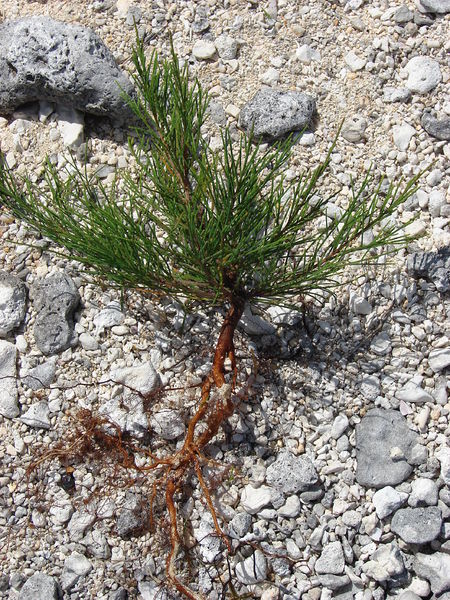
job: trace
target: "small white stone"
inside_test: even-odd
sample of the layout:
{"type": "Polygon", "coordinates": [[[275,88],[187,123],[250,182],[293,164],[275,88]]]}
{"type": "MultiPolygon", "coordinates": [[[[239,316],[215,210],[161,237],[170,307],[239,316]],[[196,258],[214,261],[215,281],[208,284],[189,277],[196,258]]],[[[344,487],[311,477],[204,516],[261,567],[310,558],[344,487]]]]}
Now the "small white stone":
{"type": "Polygon", "coordinates": [[[256,488],[250,484],[244,487],[244,489],[242,493],[240,502],[243,508],[250,514],[255,514],[261,510],[264,507],[271,503],[272,491],[268,486],[263,486],[256,488]]]}
{"type": "Polygon", "coordinates": [[[412,136],[416,134],[416,129],[407,123],[403,123],[402,125],[393,127],[393,139],[394,143],[398,150],[402,151],[406,151],[408,149],[412,136]]]}
{"type": "Polygon", "coordinates": [[[421,219],[417,219],[405,227],[405,233],[410,236],[420,236],[425,233],[427,229],[427,225],[421,219]]]}
{"type": "Polygon", "coordinates": [[[180,416],[176,411],[168,409],[162,409],[162,410],[152,415],[150,421],[152,427],[159,436],[167,440],[173,440],[184,434],[185,430],[185,426],[183,421],[180,416]]]}
{"type": "Polygon", "coordinates": [[[352,309],[355,314],[364,315],[369,315],[372,311],[372,306],[369,301],[359,296],[352,296],[350,304],[352,309]]]}
{"type": "Polygon", "coordinates": [[[297,495],[292,495],[287,498],[285,503],[282,507],[278,509],[278,516],[286,518],[294,518],[298,516],[300,512],[301,508],[301,504],[299,499],[297,495]]]}
{"type": "Polygon", "coordinates": [[[427,93],[436,87],[442,80],[442,74],[438,63],[434,60],[426,56],[415,56],[406,64],[405,71],[409,75],[405,86],[413,92],[421,94],[427,93]]]}
{"type": "Polygon", "coordinates": [[[439,491],[436,483],[432,480],[425,478],[418,478],[411,483],[412,491],[408,501],[408,504],[413,507],[422,506],[433,506],[437,504],[439,491]]]}
{"type": "Polygon", "coordinates": [[[224,34],[217,37],[215,41],[215,46],[217,50],[219,57],[225,60],[232,60],[236,58],[239,46],[238,41],[234,38],[228,35],[224,34]]]}
{"type": "Polygon", "coordinates": [[[367,120],[363,116],[359,115],[354,115],[344,121],[341,132],[343,138],[352,143],[356,143],[360,142],[364,139],[365,135],[365,131],[368,125],[367,120]]]}
{"type": "Polygon", "coordinates": [[[336,416],[333,423],[331,430],[331,437],[337,440],[344,433],[347,428],[349,424],[348,418],[345,414],[341,414],[336,416]]]}
{"type": "Polygon", "coordinates": [[[321,56],[319,51],[306,44],[304,44],[297,48],[295,56],[301,62],[305,64],[309,64],[313,61],[320,62],[321,56]]]}
{"type": "Polygon", "coordinates": [[[68,591],[72,589],[79,580],[82,577],[88,574],[93,568],[92,563],[83,555],[78,552],[73,552],[72,555],[65,560],[64,567],[61,576],[61,586],[64,591],[68,591]]]}
{"type": "Polygon", "coordinates": [[[192,52],[194,56],[197,60],[208,60],[213,58],[216,53],[216,48],[214,43],[207,41],[203,40],[199,40],[195,42],[193,47],[192,52]]]}
{"type": "Polygon", "coordinates": [[[428,362],[431,368],[434,372],[438,372],[444,369],[450,365],[450,347],[446,348],[439,348],[431,351],[428,358],[428,362]]]}
{"type": "Polygon", "coordinates": [[[240,113],[240,109],[235,105],[230,103],[225,108],[225,113],[236,119],[238,118],[240,113]]]}
{"type": "Polygon", "coordinates": [[[439,450],[435,455],[441,463],[441,476],[445,484],[450,485],[450,447],[446,446],[439,450]]]}
{"type": "Polygon", "coordinates": [[[383,356],[389,353],[391,349],[391,340],[389,336],[386,332],[382,332],[373,339],[370,345],[370,350],[379,356],[383,356]]]}
{"type": "Polygon", "coordinates": [[[380,489],[374,493],[372,500],[375,507],[377,516],[381,519],[383,519],[394,511],[398,509],[401,505],[405,503],[408,497],[407,493],[399,492],[389,485],[381,489],[380,489]]]}
{"type": "Polygon", "coordinates": [[[252,555],[236,565],[235,570],[236,576],[239,582],[245,585],[249,585],[264,581],[265,581],[267,574],[267,561],[265,555],[260,550],[256,550],[253,555],[252,555]]]}
{"type": "Polygon", "coordinates": [[[269,67],[260,77],[261,82],[266,85],[275,85],[279,82],[280,78],[280,74],[278,70],[272,67],[269,67]]]}
{"type": "Polygon", "coordinates": [[[366,60],[356,55],[354,51],[349,51],[346,55],[344,59],[347,65],[353,73],[363,69],[367,62],[366,60]]]}
{"type": "Polygon", "coordinates": [[[313,146],[316,142],[315,136],[314,133],[304,133],[300,138],[299,143],[300,145],[305,146],[313,146]]]}
{"type": "Polygon", "coordinates": [[[395,394],[395,397],[400,400],[407,402],[418,403],[430,402],[434,402],[434,398],[424,390],[418,385],[410,381],[400,390],[395,394]]]}
{"type": "Polygon", "coordinates": [[[16,338],[16,346],[17,350],[21,353],[25,353],[28,349],[28,343],[26,339],[23,335],[18,335],[16,338]]]}
{"type": "Polygon", "coordinates": [[[84,118],[83,113],[72,108],[60,106],[58,106],[58,113],[59,117],[58,122],[58,128],[60,131],[62,136],[63,142],[66,147],[74,149],[79,147],[83,143],[84,137],[84,118]]]}
{"type": "Polygon", "coordinates": [[[1,380],[0,393],[0,415],[10,419],[18,416],[20,412],[18,404],[18,394],[16,382],[17,370],[16,364],[17,350],[15,345],[7,341],[0,339],[0,376],[1,380]]]}
{"type": "Polygon", "coordinates": [[[79,340],[81,345],[84,350],[92,351],[97,350],[99,346],[97,341],[94,337],[89,334],[85,332],[81,334],[80,333],[79,340]]]}

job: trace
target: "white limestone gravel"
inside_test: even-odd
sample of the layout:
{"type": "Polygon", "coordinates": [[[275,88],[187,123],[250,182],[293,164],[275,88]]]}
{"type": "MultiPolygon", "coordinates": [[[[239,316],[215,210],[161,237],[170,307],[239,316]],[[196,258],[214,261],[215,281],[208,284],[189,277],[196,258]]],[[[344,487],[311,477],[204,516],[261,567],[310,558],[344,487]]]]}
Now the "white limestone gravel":
{"type": "MultiPolygon", "coordinates": [[[[450,360],[449,300],[426,279],[413,279],[404,271],[409,248],[380,270],[359,268],[335,297],[306,313],[250,310],[236,341],[242,383],[252,370],[254,353],[259,369],[246,399],[209,449],[210,458],[229,467],[224,475],[205,469],[236,554],[230,562],[236,589],[253,597],[316,600],[347,590],[358,600],[381,600],[387,593],[441,594],[448,589],[448,528],[419,554],[390,530],[392,515],[402,507],[438,506],[447,525],[450,517],[450,473],[448,371],[450,360]],[[370,489],[356,483],[355,427],[372,407],[399,410],[421,440],[413,455],[413,474],[394,488],[370,489]],[[277,459],[286,450],[299,462],[310,461],[318,480],[292,494],[292,473],[284,472],[285,485],[269,486],[277,459]]],[[[333,2],[282,0],[266,2],[226,0],[156,2],[127,0],[74,3],[49,0],[45,3],[2,0],[0,20],[40,13],[93,27],[125,70],[129,70],[135,18],[140,32],[147,32],[148,46],[168,55],[168,27],[173,31],[175,49],[209,92],[216,108],[204,131],[208,141],[220,149],[220,128],[227,121],[235,138],[240,110],[264,83],[279,89],[307,92],[316,98],[318,119],[294,149],[289,175],[292,179],[324,157],[341,121],[345,121],[322,189],[338,193],[329,209],[338,215],[352,194],[352,179],[360,179],[369,167],[395,183],[433,164],[432,170],[420,179],[418,191],[397,215],[403,222],[418,216],[414,229],[427,233],[413,248],[431,251],[450,244],[449,143],[428,136],[419,123],[426,107],[448,117],[448,14],[418,11],[416,3],[354,0],[333,2]]],[[[167,536],[145,533],[139,538],[121,539],[115,526],[130,482],[90,460],[76,464],[47,463],[27,480],[26,470],[39,451],[65,439],[76,410],[114,406],[122,419],[124,374],[143,376],[142,365],[152,365],[163,383],[182,390],[128,409],[123,421],[144,427],[158,414],[173,416],[177,431],[158,430],[150,442],[157,452],[173,447],[197,398],[195,388],[209,368],[210,349],[220,326],[220,314],[197,307],[187,319],[180,307],[164,298],[158,305],[130,293],[122,306],[117,291],[103,291],[82,277],[76,265],[52,256],[45,241],[30,249],[34,236],[2,210],[0,217],[0,269],[19,276],[29,287],[37,278],[64,268],[77,282],[83,304],[75,317],[79,344],[57,356],[55,380],[42,390],[31,389],[17,378],[45,362],[31,335],[36,316],[30,305],[24,321],[0,340],[0,495],[0,598],[18,599],[44,573],[64,587],[64,598],[118,599],[125,588],[131,598],[164,597],[157,585],[164,577],[167,536]],[[115,384],[106,381],[111,373],[119,374],[115,384]]],[[[42,103],[0,120],[0,148],[19,175],[28,172],[35,180],[46,155],[60,169],[67,163],[67,145],[77,146],[83,134],[88,146],[87,173],[100,169],[107,185],[116,167],[134,166],[122,126],[85,117],[84,128],[73,117],[64,131],[61,108],[42,103]]],[[[186,545],[205,540],[192,556],[219,562],[201,566],[196,582],[209,599],[219,598],[230,574],[219,541],[213,535],[202,492],[197,487],[180,512],[186,520],[186,545]]],[[[424,6],[444,4],[428,0],[424,6]]]]}

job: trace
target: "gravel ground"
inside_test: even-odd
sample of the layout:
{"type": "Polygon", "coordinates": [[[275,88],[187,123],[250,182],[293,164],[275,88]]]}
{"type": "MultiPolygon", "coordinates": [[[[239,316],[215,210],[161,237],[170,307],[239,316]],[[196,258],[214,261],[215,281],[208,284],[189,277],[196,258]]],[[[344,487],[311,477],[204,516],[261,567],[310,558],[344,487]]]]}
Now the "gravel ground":
{"type": "MultiPolygon", "coordinates": [[[[242,381],[252,372],[254,355],[259,368],[246,399],[208,452],[227,467],[206,472],[234,552],[227,562],[198,488],[182,505],[187,544],[192,546],[192,564],[179,565],[208,599],[231,597],[230,573],[236,593],[262,599],[319,599],[450,598],[450,472],[448,376],[450,357],[448,254],[439,273],[405,268],[415,253],[434,252],[449,246],[450,197],[448,192],[450,144],[426,131],[421,121],[426,108],[441,124],[450,118],[448,94],[448,7],[445,0],[426,1],[443,14],[428,13],[413,2],[255,0],[155,1],[36,2],[2,0],[0,21],[39,14],[94,28],[124,70],[131,70],[130,53],[134,38],[133,18],[149,44],[167,55],[169,29],[173,32],[175,48],[212,96],[211,118],[205,134],[212,146],[220,149],[220,126],[228,122],[236,135],[240,110],[263,84],[314,95],[318,109],[315,124],[295,147],[289,173],[292,178],[323,159],[342,119],[345,123],[324,182],[326,189],[339,192],[330,210],[338,211],[350,194],[351,178],[359,179],[370,166],[393,182],[432,165],[398,218],[418,217],[412,227],[426,235],[379,270],[361,269],[322,308],[309,306],[305,313],[272,309],[247,317],[236,338],[242,381]],[[416,91],[438,72],[430,90],[416,91]]],[[[142,442],[148,418],[153,431],[152,449],[176,448],[196,399],[194,386],[208,370],[212,344],[221,323],[219,312],[198,310],[186,318],[180,306],[164,299],[158,306],[134,294],[121,295],[88,282],[75,264],[56,257],[45,242],[36,240],[22,224],[1,213],[0,270],[17,276],[32,291],[42,277],[65,271],[78,289],[81,304],[73,290],[75,336],[71,347],[48,358],[38,347],[33,331],[40,318],[34,295],[19,326],[0,337],[0,372],[8,394],[12,370],[17,369],[18,414],[0,417],[1,501],[0,598],[25,599],[57,598],[52,582],[57,582],[65,599],[177,598],[162,588],[168,531],[156,502],[159,534],[144,533],[149,482],[114,468],[114,460],[48,461],[28,474],[27,469],[40,453],[74,433],[78,408],[100,411],[128,427],[142,442]],[[158,377],[173,390],[145,406],[122,385],[155,387],[158,377]]],[[[1,149],[17,172],[36,177],[46,156],[60,168],[67,160],[67,140],[56,112],[40,120],[38,103],[0,120],[1,149]]],[[[101,167],[106,184],[115,170],[133,166],[122,125],[87,115],[82,130],[89,147],[88,172],[101,167]]]]}

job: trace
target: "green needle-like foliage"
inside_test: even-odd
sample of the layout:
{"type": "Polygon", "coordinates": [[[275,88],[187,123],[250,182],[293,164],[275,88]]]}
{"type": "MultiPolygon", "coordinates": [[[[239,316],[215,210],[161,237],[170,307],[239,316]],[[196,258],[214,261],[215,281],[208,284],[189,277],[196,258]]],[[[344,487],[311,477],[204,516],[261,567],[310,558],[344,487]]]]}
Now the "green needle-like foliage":
{"type": "Polygon", "coordinates": [[[73,163],[61,174],[48,161],[41,180],[36,183],[14,176],[4,160],[0,160],[0,199],[19,218],[64,249],[65,255],[84,263],[94,275],[125,288],[134,288],[183,300],[199,301],[213,305],[239,301],[290,304],[300,295],[319,296],[339,283],[339,277],[348,266],[378,261],[379,257],[407,243],[410,239],[395,219],[397,208],[415,191],[417,176],[405,184],[391,185],[385,193],[370,174],[352,192],[347,207],[338,219],[327,218],[326,207],[333,195],[316,191],[317,185],[328,164],[333,145],[325,161],[293,182],[287,182],[284,176],[292,146],[291,139],[262,151],[252,138],[243,135],[235,144],[227,127],[222,132],[223,151],[212,153],[202,135],[202,127],[207,116],[208,100],[198,81],[190,82],[187,65],[181,67],[173,50],[170,60],[160,61],[155,51],[147,60],[142,43],[138,40],[134,55],[136,96],[127,99],[136,116],[136,135],[131,145],[137,168],[106,187],[73,163]]]}

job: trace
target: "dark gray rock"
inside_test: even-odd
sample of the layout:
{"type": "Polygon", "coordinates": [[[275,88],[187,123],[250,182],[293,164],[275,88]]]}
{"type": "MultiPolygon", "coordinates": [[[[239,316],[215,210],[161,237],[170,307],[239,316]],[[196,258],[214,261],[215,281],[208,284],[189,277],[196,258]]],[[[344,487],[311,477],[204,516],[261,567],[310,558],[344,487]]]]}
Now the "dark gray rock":
{"type": "Polygon", "coordinates": [[[377,408],[368,412],[356,428],[356,453],[357,463],[356,478],[359,484],[369,487],[380,488],[390,485],[394,486],[403,481],[410,475],[412,468],[408,461],[411,457],[412,450],[418,441],[418,435],[410,430],[404,417],[398,411],[377,408]]]}
{"type": "Polygon", "coordinates": [[[25,284],[17,277],[4,271],[0,271],[0,337],[4,337],[15,328],[19,326],[25,317],[26,309],[26,302],[27,292],[25,284]]]}
{"type": "Polygon", "coordinates": [[[111,592],[109,596],[109,600],[128,600],[129,596],[128,591],[124,588],[118,588],[120,589],[113,591],[115,592],[111,592]]]}
{"type": "Polygon", "coordinates": [[[74,283],[70,277],[63,273],[57,273],[36,281],[31,287],[30,292],[34,307],[37,313],[34,329],[34,334],[37,346],[46,356],[61,352],[74,345],[77,339],[74,333],[73,315],[80,301],[80,296],[74,283]]]}
{"type": "Polygon", "coordinates": [[[399,509],[394,515],[391,522],[391,530],[402,538],[405,542],[413,544],[424,544],[436,539],[439,535],[442,524],[442,516],[441,511],[438,507],[432,506],[431,507],[409,508],[399,509]]]}
{"type": "Polygon", "coordinates": [[[444,293],[450,291],[450,247],[447,246],[440,249],[436,252],[417,252],[412,254],[407,257],[407,271],[414,277],[427,279],[429,281],[433,282],[439,292],[444,293]]]}
{"type": "Polygon", "coordinates": [[[129,94],[133,94],[133,86],[117,65],[112,54],[93,30],[82,26],[63,23],[46,16],[33,16],[5,22],[0,25],[0,113],[9,113],[20,105],[30,101],[43,100],[73,107],[88,113],[125,119],[131,117],[131,111],[121,97],[121,88],[129,94]]]}
{"type": "Polygon", "coordinates": [[[444,117],[440,119],[436,118],[429,110],[425,110],[422,116],[421,121],[422,126],[425,130],[430,135],[435,138],[441,140],[450,140],[450,117],[444,117]]]}
{"type": "Polygon", "coordinates": [[[255,136],[271,140],[279,138],[291,132],[304,129],[310,122],[315,110],[315,99],[311,96],[300,92],[275,90],[270,88],[263,88],[257,92],[253,98],[243,107],[240,113],[239,125],[249,133],[252,129],[255,136]]]}
{"type": "Polygon", "coordinates": [[[55,378],[56,368],[56,364],[54,359],[51,359],[29,370],[22,379],[22,383],[31,389],[38,390],[48,388],[55,378]]]}
{"type": "Polygon", "coordinates": [[[441,14],[445,14],[450,12],[450,0],[420,0],[420,4],[427,12],[441,14]]]}
{"type": "Polygon", "coordinates": [[[266,477],[267,483],[286,494],[291,494],[306,490],[318,482],[318,474],[313,464],[309,458],[305,456],[296,456],[287,450],[282,450],[278,455],[277,460],[267,468],[266,477]]]}
{"type": "Polygon", "coordinates": [[[236,539],[240,540],[251,529],[252,519],[251,515],[246,512],[236,513],[228,525],[228,533],[230,537],[236,539]]]}
{"type": "Polygon", "coordinates": [[[37,572],[27,580],[21,589],[19,596],[19,600],[58,600],[59,596],[58,585],[54,578],[44,573],[37,572]]]}
{"type": "Polygon", "coordinates": [[[28,409],[20,418],[22,422],[31,427],[39,428],[44,429],[50,429],[51,424],[49,414],[49,409],[48,405],[46,401],[43,401],[32,404],[28,409]]]}
{"type": "Polygon", "coordinates": [[[123,539],[128,539],[142,535],[148,530],[150,514],[148,504],[140,496],[130,492],[127,496],[123,507],[118,516],[116,524],[116,529],[119,536],[123,539]]]}
{"type": "Polygon", "coordinates": [[[441,594],[450,590],[450,555],[442,552],[436,552],[430,555],[422,554],[418,553],[415,558],[413,565],[414,570],[417,575],[429,581],[432,590],[434,594],[441,594]]]}

